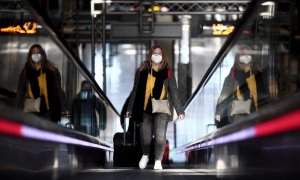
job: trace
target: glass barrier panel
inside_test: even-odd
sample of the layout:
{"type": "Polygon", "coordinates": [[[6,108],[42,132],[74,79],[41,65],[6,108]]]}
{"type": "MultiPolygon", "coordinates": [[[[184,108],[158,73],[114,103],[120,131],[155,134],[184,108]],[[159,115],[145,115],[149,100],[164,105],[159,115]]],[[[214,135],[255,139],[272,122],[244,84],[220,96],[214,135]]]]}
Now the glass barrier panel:
{"type": "MultiPolygon", "coordinates": [[[[113,136],[117,131],[121,131],[119,116],[110,103],[89,84],[84,75],[74,63],[72,57],[67,56],[67,53],[60,48],[49,33],[24,6],[19,2],[19,6],[9,6],[11,9],[5,12],[0,12],[0,17],[5,17],[0,25],[0,63],[0,104],[15,109],[16,112],[24,112],[25,102],[34,102],[34,104],[40,104],[40,108],[36,108],[25,113],[31,113],[41,118],[41,121],[51,121],[60,125],[97,137],[106,142],[112,144],[113,136]],[[26,101],[26,99],[30,99],[35,101],[26,101]],[[40,102],[35,100],[40,98],[40,102]]],[[[36,106],[27,106],[31,108],[36,106]]]]}
{"type": "Polygon", "coordinates": [[[206,81],[188,105],[185,111],[186,117],[184,121],[176,121],[176,143],[178,147],[194,141],[210,133],[219,128],[238,122],[242,122],[249,117],[259,111],[263,111],[265,106],[272,106],[273,102],[277,102],[284,98],[299,91],[299,51],[297,50],[299,46],[299,38],[294,34],[299,34],[299,29],[298,25],[293,24],[293,19],[299,19],[299,14],[295,13],[293,4],[297,4],[297,1],[267,1],[260,4],[250,15],[242,26],[236,39],[231,46],[230,50],[222,58],[211,73],[206,81]]]}

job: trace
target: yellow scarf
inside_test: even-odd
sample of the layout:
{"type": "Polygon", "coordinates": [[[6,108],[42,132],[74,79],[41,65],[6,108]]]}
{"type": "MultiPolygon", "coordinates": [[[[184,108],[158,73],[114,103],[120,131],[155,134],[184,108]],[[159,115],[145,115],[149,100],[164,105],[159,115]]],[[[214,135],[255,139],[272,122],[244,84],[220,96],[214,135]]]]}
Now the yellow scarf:
{"type": "MultiPolygon", "coordinates": [[[[258,108],[257,92],[256,80],[254,75],[252,75],[246,79],[247,83],[247,85],[250,91],[250,95],[253,99],[256,111],[258,108]]],[[[237,88],[237,99],[240,100],[244,100],[244,98],[240,91],[239,86],[237,88]]]]}
{"type": "MultiPolygon", "coordinates": [[[[156,77],[155,77],[150,74],[148,74],[146,86],[145,98],[144,105],[144,110],[146,110],[147,105],[149,98],[151,94],[152,88],[153,88],[155,83],[156,77]]],[[[165,96],[165,86],[163,85],[162,91],[160,97],[160,99],[163,99],[165,96]]]]}
{"type": "MultiPolygon", "coordinates": [[[[43,73],[43,72],[38,76],[38,80],[40,91],[40,95],[45,97],[45,101],[47,109],[48,110],[50,109],[49,104],[48,96],[47,87],[46,77],[46,73],[43,73]]],[[[28,97],[32,99],[34,98],[31,88],[31,87],[29,82],[28,93],[28,97]]]]}

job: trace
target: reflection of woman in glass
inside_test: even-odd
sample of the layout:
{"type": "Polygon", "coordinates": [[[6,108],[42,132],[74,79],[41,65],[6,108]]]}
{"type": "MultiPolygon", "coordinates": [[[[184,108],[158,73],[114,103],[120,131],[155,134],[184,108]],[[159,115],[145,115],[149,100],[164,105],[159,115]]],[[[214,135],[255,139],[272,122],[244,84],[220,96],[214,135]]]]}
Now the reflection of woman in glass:
{"type": "Polygon", "coordinates": [[[251,105],[250,112],[257,111],[260,106],[268,101],[268,95],[264,81],[265,77],[263,77],[262,69],[260,65],[254,59],[254,54],[252,50],[248,46],[244,46],[240,48],[240,52],[236,55],[234,64],[229,74],[225,79],[223,87],[220,95],[218,99],[216,110],[215,121],[218,128],[223,126],[235,120],[239,117],[244,114],[231,115],[231,108],[233,100],[245,101],[251,99],[251,105]]]}
{"type": "Polygon", "coordinates": [[[61,76],[57,68],[47,59],[46,54],[42,46],[38,44],[31,45],[31,47],[27,56],[27,60],[25,64],[19,77],[18,90],[17,89],[16,105],[19,109],[23,110],[26,98],[33,99],[41,98],[40,108],[39,108],[38,112],[32,112],[42,117],[49,119],[54,122],[58,122],[61,117],[61,103],[62,99],[61,97],[62,93],[61,84],[61,76]]]}

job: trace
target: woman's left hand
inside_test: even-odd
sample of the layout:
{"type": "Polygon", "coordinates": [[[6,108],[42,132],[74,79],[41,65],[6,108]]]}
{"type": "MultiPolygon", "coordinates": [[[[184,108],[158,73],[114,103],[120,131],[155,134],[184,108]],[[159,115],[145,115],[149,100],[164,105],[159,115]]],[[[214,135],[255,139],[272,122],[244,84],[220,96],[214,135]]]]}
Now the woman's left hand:
{"type": "Polygon", "coordinates": [[[179,120],[183,120],[185,116],[184,114],[179,114],[178,118],[179,120]]]}

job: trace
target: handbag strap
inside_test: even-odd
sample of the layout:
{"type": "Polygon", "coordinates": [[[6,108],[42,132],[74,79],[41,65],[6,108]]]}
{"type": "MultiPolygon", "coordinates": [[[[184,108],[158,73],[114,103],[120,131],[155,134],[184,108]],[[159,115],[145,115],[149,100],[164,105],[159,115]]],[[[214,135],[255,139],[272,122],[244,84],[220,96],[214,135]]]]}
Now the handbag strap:
{"type": "Polygon", "coordinates": [[[153,97],[153,92],[152,92],[154,87],[152,87],[152,76],[153,78],[152,71],[153,70],[151,65],[151,73],[149,74],[151,74],[150,78],[150,82],[151,88],[150,86],[151,90],[151,97],[153,97]]]}

